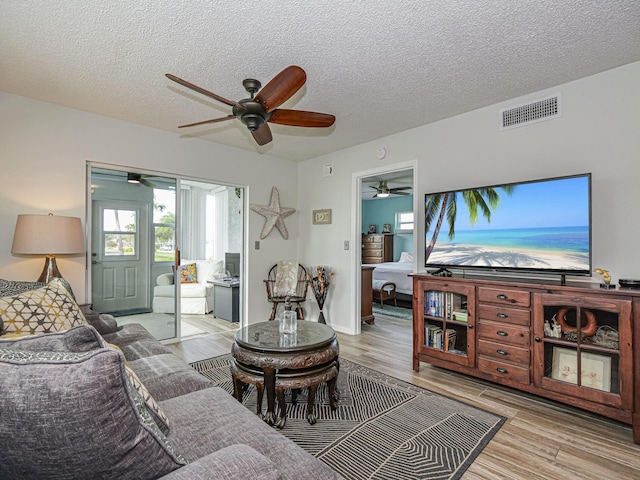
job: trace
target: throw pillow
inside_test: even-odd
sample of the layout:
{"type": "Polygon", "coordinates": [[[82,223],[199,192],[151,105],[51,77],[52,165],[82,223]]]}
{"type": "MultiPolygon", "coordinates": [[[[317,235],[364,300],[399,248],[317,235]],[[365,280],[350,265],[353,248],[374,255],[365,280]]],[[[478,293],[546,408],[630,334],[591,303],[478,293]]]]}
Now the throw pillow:
{"type": "Polygon", "coordinates": [[[196,263],[190,263],[192,264],[180,265],[179,269],[180,283],[197,283],[196,270],[196,263]]]}
{"type": "MultiPolygon", "coordinates": [[[[142,397],[154,420],[160,429],[165,435],[169,433],[169,422],[168,418],[153,397],[126,360],[125,361],[125,371],[132,385],[142,397]]],[[[108,347],[122,352],[118,346],[113,344],[107,344],[108,347]]]]}
{"type": "Polygon", "coordinates": [[[89,325],[80,325],[63,332],[57,332],[46,335],[25,336],[18,339],[0,339],[0,348],[11,348],[20,350],[43,351],[48,351],[84,352],[105,347],[106,343],[98,333],[96,329],[89,325]]]}
{"type": "Polygon", "coordinates": [[[298,271],[299,265],[297,261],[283,260],[278,262],[273,292],[274,296],[280,296],[295,295],[298,282],[298,271]]]}
{"type": "Polygon", "coordinates": [[[3,297],[17,294],[25,292],[25,291],[34,290],[45,286],[47,284],[40,282],[12,281],[0,279],[0,297],[3,297]]]}
{"type": "Polygon", "coordinates": [[[413,263],[414,259],[413,258],[413,253],[409,252],[401,252],[401,255],[399,259],[399,263],[413,263]]]}
{"type": "Polygon", "coordinates": [[[185,464],[185,459],[177,453],[173,444],[157,427],[137,390],[130,383],[124,369],[124,358],[120,352],[107,348],[101,348],[82,353],[32,351],[0,348],[0,412],[11,412],[11,415],[0,415],[0,450],[2,454],[0,465],[0,478],[45,478],[49,479],[94,478],[140,479],[161,477],[185,464]]]}
{"type": "Polygon", "coordinates": [[[4,322],[2,334],[21,335],[34,335],[67,330],[74,326],[87,323],[78,305],[70,296],[67,290],[60,281],[54,279],[46,286],[14,295],[0,298],[0,317],[4,322]]]}

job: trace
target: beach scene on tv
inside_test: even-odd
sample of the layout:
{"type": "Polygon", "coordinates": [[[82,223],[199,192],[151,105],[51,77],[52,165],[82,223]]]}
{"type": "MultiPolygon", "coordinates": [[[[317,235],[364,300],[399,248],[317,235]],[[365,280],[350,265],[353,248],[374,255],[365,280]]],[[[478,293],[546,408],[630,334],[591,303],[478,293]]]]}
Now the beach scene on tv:
{"type": "Polygon", "coordinates": [[[533,182],[429,194],[425,196],[425,227],[426,233],[425,266],[510,268],[536,270],[573,271],[590,272],[590,238],[589,219],[590,215],[589,176],[579,176],[533,182]]]}

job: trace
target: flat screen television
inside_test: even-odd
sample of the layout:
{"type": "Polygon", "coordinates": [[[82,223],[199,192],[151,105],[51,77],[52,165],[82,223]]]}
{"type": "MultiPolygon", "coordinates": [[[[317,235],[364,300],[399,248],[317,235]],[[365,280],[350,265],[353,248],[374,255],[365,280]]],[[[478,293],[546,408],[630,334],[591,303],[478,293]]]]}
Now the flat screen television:
{"type": "Polygon", "coordinates": [[[592,270],[591,239],[591,174],[578,175],[434,193],[425,195],[425,267],[435,267],[441,269],[469,269],[560,274],[564,283],[565,275],[590,275],[592,270]]]}

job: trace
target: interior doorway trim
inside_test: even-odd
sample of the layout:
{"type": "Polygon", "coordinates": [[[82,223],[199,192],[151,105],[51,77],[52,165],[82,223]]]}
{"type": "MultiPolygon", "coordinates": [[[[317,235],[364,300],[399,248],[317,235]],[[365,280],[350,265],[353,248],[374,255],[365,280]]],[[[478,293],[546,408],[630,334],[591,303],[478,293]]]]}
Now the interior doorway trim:
{"type": "MultiPolygon", "coordinates": [[[[362,234],[361,230],[362,222],[362,180],[372,176],[402,171],[411,170],[413,175],[413,204],[414,218],[419,218],[418,213],[419,206],[417,190],[418,164],[417,160],[413,160],[379,167],[364,171],[352,173],[352,193],[353,191],[351,214],[352,235],[351,240],[351,262],[352,266],[350,284],[354,290],[351,296],[351,319],[350,334],[361,334],[361,268],[362,234]]],[[[413,251],[417,251],[418,234],[414,229],[413,244],[413,251]]],[[[414,254],[414,272],[417,266],[414,254]]]]}

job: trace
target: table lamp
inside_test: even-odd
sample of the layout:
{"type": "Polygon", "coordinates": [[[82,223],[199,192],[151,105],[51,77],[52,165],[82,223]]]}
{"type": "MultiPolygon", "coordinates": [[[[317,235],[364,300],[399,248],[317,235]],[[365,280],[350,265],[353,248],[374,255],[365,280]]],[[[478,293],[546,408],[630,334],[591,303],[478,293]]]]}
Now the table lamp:
{"type": "Polygon", "coordinates": [[[80,218],[63,216],[55,216],[51,213],[47,215],[24,214],[18,216],[14,234],[12,249],[12,254],[39,255],[46,255],[45,267],[37,281],[47,283],[53,278],[63,278],[57,267],[55,255],[81,254],[85,252],[84,236],[80,218]]]}

